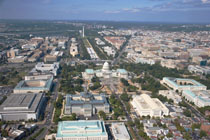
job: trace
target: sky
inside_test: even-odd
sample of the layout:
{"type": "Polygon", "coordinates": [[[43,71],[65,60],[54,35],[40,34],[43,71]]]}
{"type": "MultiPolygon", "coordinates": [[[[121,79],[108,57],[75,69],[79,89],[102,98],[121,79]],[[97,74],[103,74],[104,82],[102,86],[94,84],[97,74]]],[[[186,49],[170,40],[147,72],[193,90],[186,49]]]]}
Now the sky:
{"type": "Polygon", "coordinates": [[[198,23],[210,23],[210,0],[0,0],[0,19],[33,19],[56,20],[83,20],[122,21],[130,21],[153,22],[175,22],[179,23],[183,22],[198,23]]]}

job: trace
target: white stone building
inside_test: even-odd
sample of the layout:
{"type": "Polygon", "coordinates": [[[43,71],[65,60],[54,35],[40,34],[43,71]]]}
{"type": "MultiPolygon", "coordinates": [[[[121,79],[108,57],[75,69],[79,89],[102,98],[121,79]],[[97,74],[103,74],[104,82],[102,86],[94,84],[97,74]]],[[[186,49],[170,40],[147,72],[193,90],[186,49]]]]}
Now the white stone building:
{"type": "Polygon", "coordinates": [[[159,117],[163,117],[163,115],[169,115],[169,110],[159,99],[155,98],[151,98],[149,95],[145,94],[140,94],[142,95],[137,95],[133,96],[133,101],[132,99],[131,103],[134,109],[137,113],[138,114],[141,116],[159,117]]]}
{"type": "Polygon", "coordinates": [[[109,78],[113,77],[118,78],[123,78],[128,79],[128,72],[124,69],[110,70],[109,65],[109,63],[107,62],[105,62],[102,69],[100,70],[86,69],[85,72],[82,73],[83,78],[87,80],[89,80],[93,78],[95,76],[102,78],[109,78]]]}

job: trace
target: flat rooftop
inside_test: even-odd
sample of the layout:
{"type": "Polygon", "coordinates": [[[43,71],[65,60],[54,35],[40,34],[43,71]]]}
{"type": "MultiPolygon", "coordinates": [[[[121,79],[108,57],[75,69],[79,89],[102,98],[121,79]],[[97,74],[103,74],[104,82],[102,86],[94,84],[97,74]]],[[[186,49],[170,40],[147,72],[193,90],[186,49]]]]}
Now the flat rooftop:
{"type": "Polygon", "coordinates": [[[123,140],[126,139],[130,139],[130,136],[128,132],[124,123],[112,123],[112,132],[116,138],[116,139],[120,139],[118,140],[123,139],[123,140]]]}
{"type": "Polygon", "coordinates": [[[135,98],[138,103],[140,108],[145,109],[167,109],[163,103],[162,105],[162,103],[159,99],[155,98],[151,98],[149,95],[145,94],[142,94],[140,95],[132,97],[135,98]]]}
{"type": "Polygon", "coordinates": [[[204,90],[194,91],[186,90],[183,92],[189,95],[193,98],[196,98],[197,97],[204,102],[210,102],[210,90],[204,90]]]}
{"type": "Polygon", "coordinates": [[[56,137],[80,137],[97,136],[107,136],[107,133],[105,127],[104,122],[99,120],[80,120],[78,121],[65,121],[59,122],[56,137]]]}
{"type": "Polygon", "coordinates": [[[0,107],[0,113],[7,113],[24,112],[36,112],[36,110],[40,102],[43,97],[43,93],[29,93],[25,94],[11,94],[3,103],[0,107]]]}
{"type": "Polygon", "coordinates": [[[195,80],[191,79],[179,78],[168,77],[164,77],[164,79],[168,81],[169,82],[171,82],[169,83],[176,87],[189,87],[187,86],[191,87],[195,87],[198,86],[196,87],[204,86],[206,86],[200,83],[195,80]]]}
{"type": "Polygon", "coordinates": [[[53,77],[49,78],[51,79],[43,80],[24,80],[20,81],[14,89],[15,90],[35,90],[39,89],[37,90],[43,90],[41,89],[46,90],[50,90],[51,85],[53,81],[53,77]]]}
{"type": "Polygon", "coordinates": [[[66,97],[66,106],[72,106],[88,104],[103,105],[105,104],[108,105],[107,98],[106,100],[105,94],[94,95],[90,93],[86,94],[84,93],[86,92],[81,92],[80,95],[69,95],[69,93],[66,97]]]}

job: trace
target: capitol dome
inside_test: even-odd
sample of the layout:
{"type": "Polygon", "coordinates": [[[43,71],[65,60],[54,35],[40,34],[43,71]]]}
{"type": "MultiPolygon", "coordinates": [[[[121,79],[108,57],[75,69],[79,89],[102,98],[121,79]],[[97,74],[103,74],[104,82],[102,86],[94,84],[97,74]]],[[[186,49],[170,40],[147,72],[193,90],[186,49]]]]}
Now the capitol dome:
{"type": "Polygon", "coordinates": [[[104,71],[109,71],[109,63],[107,62],[105,62],[102,69],[104,71]]]}

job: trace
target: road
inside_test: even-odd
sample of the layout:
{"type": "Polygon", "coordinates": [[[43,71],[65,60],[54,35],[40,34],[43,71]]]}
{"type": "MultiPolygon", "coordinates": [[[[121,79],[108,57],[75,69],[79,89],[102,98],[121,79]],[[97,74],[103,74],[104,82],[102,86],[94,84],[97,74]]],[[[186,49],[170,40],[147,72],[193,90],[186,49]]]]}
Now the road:
{"type": "Polygon", "coordinates": [[[16,68],[16,69],[25,67],[32,68],[37,64],[35,63],[21,63],[23,64],[17,63],[7,63],[9,64],[5,64],[1,66],[0,65],[0,69],[11,68],[16,68]]]}
{"type": "MultiPolygon", "coordinates": [[[[116,94],[117,89],[116,88],[113,84],[110,84],[109,87],[111,90],[113,95],[114,94],[117,99],[120,100],[121,100],[118,94],[116,94]]],[[[126,106],[123,101],[121,101],[123,105],[123,109],[126,114],[126,117],[127,121],[133,121],[131,117],[130,116],[129,112],[127,111],[126,106]]],[[[136,126],[135,125],[133,129],[134,129],[135,136],[136,136],[138,140],[145,140],[141,137],[140,137],[136,130],[138,130],[136,126]]]]}
{"type": "Polygon", "coordinates": [[[130,37],[127,39],[126,37],[126,41],[122,46],[121,52],[120,50],[118,57],[117,55],[117,58],[114,59],[112,63],[112,65],[116,65],[119,61],[126,48],[127,44],[129,43],[130,37]]]}
{"type": "Polygon", "coordinates": [[[54,105],[53,104],[56,100],[58,96],[58,93],[59,83],[61,79],[59,77],[57,81],[58,82],[54,82],[54,86],[52,94],[53,94],[49,102],[52,102],[48,104],[45,110],[46,113],[47,111],[47,117],[45,117],[45,119],[42,124],[37,124],[38,126],[38,128],[31,136],[27,137],[27,140],[29,140],[29,138],[37,133],[40,129],[45,128],[45,129],[36,139],[36,140],[40,140],[44,138],[45,138],[46,134],[47,136],[48,130],[50,127],[54,125],[52,121],[53,120],[52,116],[53,116],[54,105]]]}
{"type": "Polygon", "coordinates": [[[37,140],[39,140],[43,138],[47,135],[48,131],[49,128],[54,125],[52,121],[53,120],[52,116],[53,116],[54,105],[53,104],[56,100],[58,96],[58,91],[59,85],[61,78],[58,78],[57,82],[55,82],[55,85],[53,91],[53,97],[50,99],[51,101],[50,105],[49,103],[46,109],[48,111],[45,123],[42,125],[41,126],[46,128],[48,129],[43,130],[45,131],[41,133],[36,139],[37,140]]]}

